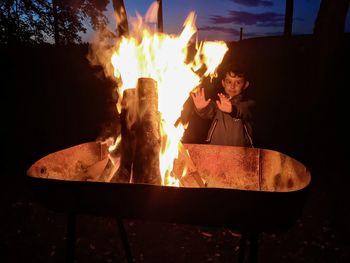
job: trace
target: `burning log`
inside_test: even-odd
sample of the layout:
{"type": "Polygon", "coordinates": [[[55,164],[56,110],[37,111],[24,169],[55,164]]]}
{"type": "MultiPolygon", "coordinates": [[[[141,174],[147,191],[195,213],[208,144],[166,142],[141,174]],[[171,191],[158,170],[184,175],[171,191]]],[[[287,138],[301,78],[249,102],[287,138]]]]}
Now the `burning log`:
{"type": "MultiPolygon", "coordinates": [[[[121,105],[122,107],[120,116],[121,132],[121,141],[119,147],[112,152],[108,162],[101,176],[101,180],[106,182],[110,181],[128,183],[132,181],[136,183],[145,183],[160,184],[161,180],[159,168],[160,132],[159,128],[160,118],[158,111],[157,86],[155,80],[144,78],[140,78],[137,89],[128,89],[124,91],[121,105]],[[115,168],[115,160],[120,157],[119,167],[115,168]]],[[[206,182],[202,179],[185,148],[181,145],[179,152],[179,159],[177,162],[177,171],[173,173],[180,181],[183,186],[202,187],[206,187],[206,182]],[[182,176],[186,173],[185,177],[182,176]]]]}
{"type": "Polygon", "coordinates": [[[136,89],[128,89],[123,91],[123,98],[121,104],[120,122],[121,130],[121,141],[108,157],[108,161],[101,175],[100,176],[100,180],[104,182],[130,182],[132,171],[132,165],[134,156],[135,146],[135,125],[137,113],[136,94],[136,89]]]}
{"type": "Polygon", "coordinates": [[[140,183],[161,184],[161,178],[159,164],[159,156],[161,140],[160,131],[160,115],[158,111],[158,101],[157,82],[150,78],[139,78],[136,90],[138,99],[138,119],[136,125],[136,143],[133,167],[133,182],[140,183]]]}
{"type": "Polygon", "coordinates": [[[130,182],[132,173],[132,166],[134,158],[135,153],[136,141],[136,132],[135,128],[137,115],[136,93],[136,89],[128,89],[123,92],[122,107],[120,116],[121,132],[121,144],[120,146],[121,150],[120,165],[117,172],[116,181],[119,182],[130,182]]]}
{"type": "Polygon", "coordinates": [[[206,187],[207,185],[206,181],[201,177],[198,171],[189,154],[186,150],[183,145],[181,145],[179,155],[180,155],[185,159],[186,163],[188,166],[188,175],[191,175],[195,180],[197,184],[201,187],[206,187]]]}
{"type": "Polygon", "coordinates": [[[153,79],[147,78],[140,78],[136,89],[126,89],[123,94],[122,107],[120,116],[121,132],[121,141],[119,147],[110,154],[110,158],[100,178],[103,181],[110,181],[127,183],[131,182],[140,183],[161,184],[161,179],[159,165],[159,155],[161,138],[160,135],[160,116],[158,110],[158,101],[157,84],[153,79]],[[119,164],[115,165],[113,159],[120,160],[119,164]],[[119,158],[112,158],[114,156],[119,158]]]}
{"type": "MultiPolygon", "coordinates": [[[[140,183],[161,184],[161,179],[159,167],[159,154],[161,145],[160,126],[160,116],[158,110],[158,103],[157,84],[153,79],[147,78],[140,78],[138,84],[137,89],[128,89],[124,91],[123,96],[120,118],[121,132],[121,141],[117,148],[111,152],[106,165],[101,175],[99,180],[105,182],[116,182],[129,183],[131,182],[140,183]]],[[[206,187],[206,182],[200,175],[191,158],[182,144],[179,148],[179,158],[174,162],[175,166],[172,174],[179,179],[182,186],[197,187],[206,187]]]]}
{"type": "Polygon", "coordinates": [[[106,164],[104,169],[99,178],[99,181],[106,182],[108,182],[112,181],[113,178],[116,173],[118,165],[117,163],[113,162],[112,158],[118,160],[118,157],[111,157],[113,156],[112,154],[110,158],[109,156],[108,159],[107,164],[106,164]]]}
{"type": "Polygon", "coordinates": [[[120,148],[118,147],[112,151],[107,157],[108,161],[106,163],[102,172],[99,177],[99,181],[105,182],[109,182],[112,180],[116,173],[117,169],[119,165],[120,155],[120,148]]]}

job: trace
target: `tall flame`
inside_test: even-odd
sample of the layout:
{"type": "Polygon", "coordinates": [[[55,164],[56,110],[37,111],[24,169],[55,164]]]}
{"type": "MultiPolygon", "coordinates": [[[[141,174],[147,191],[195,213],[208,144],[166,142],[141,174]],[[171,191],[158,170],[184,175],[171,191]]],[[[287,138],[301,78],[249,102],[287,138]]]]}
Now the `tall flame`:
{"type": "MultiPolygon", "coordinates": [[[[180,115],[184,103],[193,89],[200,84],[202,78],[195,73],[196,70],[204,65],[206,68],[205,76],[214,74],[217,67],[221,62],[225,53],[228,49],[226,44],[222,41],[201,43],[192,61],[188,61],[188,47],[194,34],[197,30],[195,25],[196,15],[192,11],[188,16],[184,24],[184,29],[180,35],[172,35],[156,32],[149,27],[139,15],[133,25],[134,30],[129,37],[122,37],[111,58],[111,62],[114,68],[114,76],[120,80],[122,84],[118,91],[119,95],[118,109],[120,109],[120,104],[124,90],[130,88],[135,88],[139,78],[151,78],[157,81],[158,91],[158,109],[161,114],[161,133],[162,139],[160,157],[160,168],[163,185],[177,185],[180,183],[171,177],[171,173],[174,159],[178,157],[178,146],[185,128],[181,123],[175,127],[175,124],[180,115]]],[[[153,9],[155,5],[152,5],[153,8],[148,10],[146,17],[156,13],[153,9]]]]}

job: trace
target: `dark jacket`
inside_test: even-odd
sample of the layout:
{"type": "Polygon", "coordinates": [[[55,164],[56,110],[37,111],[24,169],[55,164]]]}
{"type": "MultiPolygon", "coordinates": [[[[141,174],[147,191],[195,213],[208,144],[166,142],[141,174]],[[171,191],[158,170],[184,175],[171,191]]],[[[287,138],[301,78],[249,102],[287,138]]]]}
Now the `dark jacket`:
{"type": "Polygon", "coordinates": [[[199,111],[196,111],[201,118],[208,119],[212,119],[212,125],[208,133],[207,143],[221,145],[253,147],[252,134],[253,136],[252,121],[252,110],[255,105],[255,101],[244,98],[242,94],[230,99],[232,106],[232,113],[225,113],[219,110],[215,102],[216,101],[211,101],[207,107],[199,111]]]}

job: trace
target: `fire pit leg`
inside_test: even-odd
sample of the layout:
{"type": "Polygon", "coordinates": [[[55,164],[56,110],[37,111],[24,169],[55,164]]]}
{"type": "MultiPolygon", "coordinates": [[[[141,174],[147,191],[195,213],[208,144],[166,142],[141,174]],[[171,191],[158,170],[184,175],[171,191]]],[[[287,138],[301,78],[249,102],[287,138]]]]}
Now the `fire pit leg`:
{"type": "Polygon", "coordinates": [[[133,261],[133,260],[130,247],[129,244],[127,235],[122,219],[118,218],[116,218],[119,231],[121,238],[125,253],[126,257],[128,263],[132,263],[133,261]]]}
{"type": "Polygon", "coordinates": [[[250,233],[244,232],[241,237],[240,244],[239,262],[242,263],[257,263],[258,261],[258,238],[259,234],[257,233],[250,233]]]}
{"type": "Polygon", "coordinates": [[[70,262],[73,263],[74,262],[75,246],[75,240],[76,220],[76,214],[72,212],[68,212],[67,219],[67,244],[66,242],[67,248],[66,261],[70,263],[70,262]]]}

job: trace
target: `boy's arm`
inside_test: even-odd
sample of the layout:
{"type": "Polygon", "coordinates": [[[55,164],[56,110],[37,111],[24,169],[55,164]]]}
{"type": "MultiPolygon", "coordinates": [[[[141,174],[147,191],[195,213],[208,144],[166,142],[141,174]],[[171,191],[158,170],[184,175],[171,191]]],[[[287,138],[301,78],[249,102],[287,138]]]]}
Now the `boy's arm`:
{"type": "Polygon", "coordinates": [[[214,118],[216,111],[216,107],[215,103],[211,101],[206,107],[200,110],[198,110],[195,106],[195,111],[201,118],[206,119],[210,119],[214,118]]]}
{"type": "Polygon", "coordinates": [[[204,88],[201,88],[200,89],[193,93],[191,93],[191,95],[193,102],[195,106],[195,111],[201,118],[206,119],[210,119],[214,117],[216,111],[215,104],[213,104],[210,98],[208,99],[205,98],[204,88]]]}
{"type": "Polygon", "coordinates": [[[256,103],[252,100],[248,100],[246,101],[241,101],[234,104],[232,104],[232,109],[231,113],[229,113],[231,117],[248,121],[252,119],[252,111],[256,103]]]}

